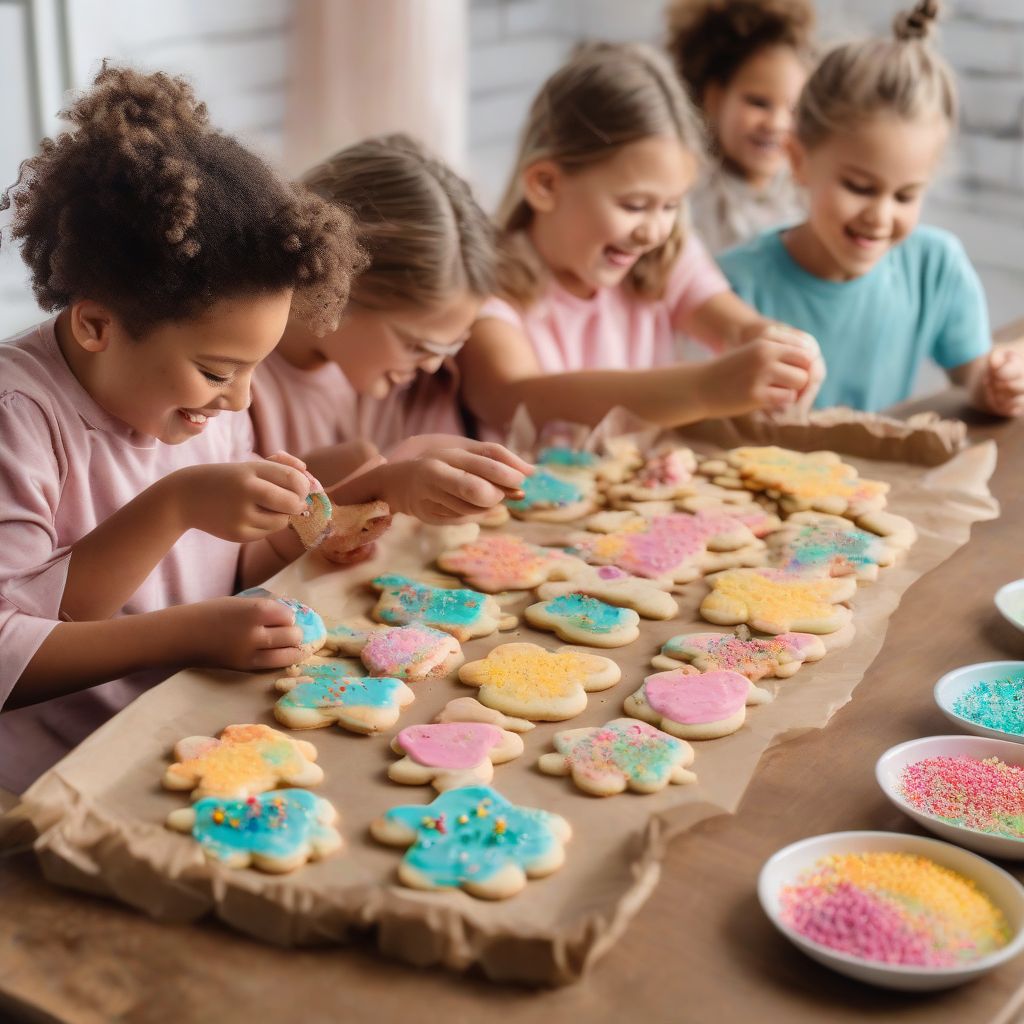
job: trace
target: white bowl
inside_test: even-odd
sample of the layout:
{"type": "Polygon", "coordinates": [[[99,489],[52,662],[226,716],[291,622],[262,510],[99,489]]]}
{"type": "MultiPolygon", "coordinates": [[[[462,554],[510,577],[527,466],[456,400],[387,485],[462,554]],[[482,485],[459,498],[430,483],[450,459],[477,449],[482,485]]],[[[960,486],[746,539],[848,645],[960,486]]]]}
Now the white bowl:
{"type": "Polygon", "coordinates": [[[1001,587],[996,593],[994,600],[997,608],[1003,617],[1016,628],[1024,632],[1024,579],[1019,579],[1001,587]]]}
{"type": "Polygon", "coordinates": [[[758,881],[758,896],[765,913],[780,932],[810,957],[842,974],[882,987],[911,991],[928,991],[949,988],[974,979],[1017,956],[1024,948],[1024,887],[1005,871],[973,853],[935,839],[889,832],[849,831],[816,836],[792,844],[775,853],[762,867],[758,881]],[[780,896],[784,887],[796,883],[801,876],[828,855],[863,852],[899,852],[924,856],[973,880],[1004,913],[1011,932],[1010,942],[1002,949],[966,964],[950,968],[927,968],[870,961],[837,951],[806,938],[782,921],[780,896]]]}
{"type": "Polygon", "coordinates": [[[897,808],[926,828],[942,838],[987,856],[1015,860],[1024,860],[1024,840],[1000,836],[945,822],[913,807],[900,792],[900,776],[907,766],[929,758],[943,756],[983,759],[995,757],[1010,765],[1024,768],[1024,746],[1010,741],[958,735],[954,736],[933,736],[909,741],[890,748],[878,760],[875,771],[876,779],[883,792],[897,808]]]}
{"type": "Polygon", "coordinates": [[[956,713],[953,709],[955,702],[975,684],[985,680],[993,680],[1012,673],[1024,673],[1024,661],[993,661],[965,666],[947,673],[939,679],[934,689],[934,698],[939,708],[949,720],[966,731],[981,736],[1024,744],[1024,736],[990,728],[976,723],[956,713]]]}

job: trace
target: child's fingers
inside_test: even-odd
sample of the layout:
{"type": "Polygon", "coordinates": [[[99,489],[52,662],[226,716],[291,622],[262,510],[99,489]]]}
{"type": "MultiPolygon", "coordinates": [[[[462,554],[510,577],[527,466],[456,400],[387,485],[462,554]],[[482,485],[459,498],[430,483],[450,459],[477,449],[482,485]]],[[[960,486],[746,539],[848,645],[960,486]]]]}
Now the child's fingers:
{"type": "Polygon", "coordinates": [[[810,382],[809,368],[780,361],[773,366],[767,380],[770,385],[784,388],[799,392],[806,388],[810,382]]]}
{"type": "Polygon", "coordinates": [[[300,514],[306,510],[305,494],[301,495],[290,489],[281,486],[265,479],[258,479],[253,487],[252,494],[256,504],[263,510],[269,513],[287,516],[300,514]]]}
{"type": "Polygon", "coordinates": [[[257,648],[263,650],[290,649],[297,649],[302,643],[302,630],[296,625],[282,625],[280,626],[262,626],[258,632],[256,639],[257,648]]]}
{"type": "Polygon", "coordinates": [[[774,323],[767,326],[762,336],[775,341],[801,349],[812,356],[820,356],[820,347],[815,336],[786,324],[774,323]]]}
{"type": "Polygon", "coordinates": [[[305,474],[307,469],[306,465],[303,461],[287,452],[280,451],[273,454],[264,460],[271,462],[292,467],[305,474]]]}
{"type": "Polygon", "coordinates": [[[238,600],[254,603],[256,610],[256,616],[260,626],[267,628],[282,627],[294,627],[295,615],[294,611],[278,601],[263,597],[255,598],[243,597],[238,600]]]}
{"type": "MultiPolygon", "coordinates": [[[[524,481],[524,474],[519,470],[507,464],[484,455],[465,450],[451,449],[443,453],[443,462],[449,466],[480,479],[502,492],[493,500],[487,499],[489,506],[504,497],[505,492],[520,489],[524,481]]],[[[468,500],[475,500],[472,494],[465,494],[459,493],[468,500]]]]}
{"type": "Polygon", "coordinates": [[[798,399],[798,390],[773,385],[769,385],[764,390],[763,406],[768,409],[781,410],[793,404],[798,399]]]}
{"type": "Polygon", "coordinates": [[[254,652],[251,661],[251,669],[255,671],[261,671],[286,668],[301,661],[303,656],[298,647],[280,647],[272,649],[261,650],[254,652]]]}
{"type": "Polygon", "coordinates": [[[305,471],[279,462],[268,460],[263,460],[255,464],[258,478],[273,484],[282,489],[292,492],[304,501],[310,490],[310,480],[305,471]]]}
{"type": "MultiPolygon", "coordinates": [[[[532,475],[535,467],[531,464],[509,449],[502,445],[494,442],[474,442],[467,443],[465,448],[469,451],[510,467],[525,476],[532,475]]],[[[521,479],[516,486],[521,486],[521,479]]]]}

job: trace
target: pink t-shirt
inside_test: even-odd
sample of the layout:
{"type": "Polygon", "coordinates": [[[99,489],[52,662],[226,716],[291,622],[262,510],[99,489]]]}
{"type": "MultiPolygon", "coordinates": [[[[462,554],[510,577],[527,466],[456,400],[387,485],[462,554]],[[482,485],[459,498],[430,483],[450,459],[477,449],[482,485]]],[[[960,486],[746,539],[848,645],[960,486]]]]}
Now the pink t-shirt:
{"type": "Polygon", "coordinates": [[[690,234],[673,270],[662,298],[652,301],[636,297],[622,287],[600,289],[588,299],[573,295],[552,278],[545,294],[524,314],[502,299],[492,298],[485,303],[477,319],[496,318],[521,329],[529,339],[541,369],[547,373],[572,372],[587,369],[644,369],[676,363],[675,336],[680,322],[714,296],[729,290],[729,284],[698,238],[690,234]]]}
{"type": "Polygon", "coordinates": [[[255,436],[255,450],[264,456],[283,450],[298,456],[345,441],[367,440],[386,452],[407,437],[427,433],[465,433],[458,403],[459,371],[451,359],[434,375],[419,373],[408,387],[391,391],[382,401],[357,394],[338,365],[329,362],[313,370],[297,369],[275,351],[256,370],[253,380],[253,399],[250,410],[255,436]]]}
{"type": "MultiPolygon", "coordinates": [[[[1,709],[31,658],[56,625],[68,567],[70,546],[157,480],[184,466],[244,460],[252,457],[252,430],[247,415],[223,414],[212,420],[199,437],[175,446],[138,433],[97,405],[71,372],[59,348],[52,319],[0,345],[0,701],[1,709]]],[[[138,673],[50,701],[0,714],[0,786],[19,792],[91,732],[168,673],[159,669],[138,673]]],[[[229,595],[234,589],[240,546],[194,530],[185,534],[117,614],[133,614],[229,595]]]]}

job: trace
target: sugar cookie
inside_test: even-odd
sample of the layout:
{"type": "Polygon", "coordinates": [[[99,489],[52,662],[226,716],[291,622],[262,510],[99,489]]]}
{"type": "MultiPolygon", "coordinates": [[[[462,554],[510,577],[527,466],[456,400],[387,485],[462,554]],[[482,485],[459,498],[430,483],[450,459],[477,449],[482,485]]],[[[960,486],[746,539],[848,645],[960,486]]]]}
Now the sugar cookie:
{"type": "Polygon", "coordinates": [[[310,488],[305,500],[306,506],[303,512],[289,517],[289,525],[298,536],[307,550],[316,548],[330,532],[333,512],[333,505],[329,497],[325,494],[319,481],[307,472],[310,488]]]}
{"type": "Polygon", "coordinates": [[[451,634],[461,642],[488,635],[502,628],[509,628],[516,623],[514,617],[506,616],[494,598],[470,589],[447,589],[436,587],[394,573],[375,577],[370,583],[381,593],[372,614],[375,620],[391,625],[400,625],[417,622],[451,634]]]}
{"type": "Polygon", "coordinates": [[[374,542],[390,528],[392,517],[390,507],[382,500],[355,505],[333,506],[330,528],[317,548],[317,553],[333,563],[345,565],[352,563],[354,553],[359,552],[360,560],[370,557],[374,552],[374,542]]]}
{"type": "Polygon", "coordinates": [[[677,669],[648,676],[640,688],[624,700],[624,709],[627,714],[645,721],[677,737],[684,739],[711,739],[723,737],[737,731],[745,721],[746,707],[751,700],[752,685],[746,676],[727,670],[696,674],[677,669]]]}
{"type": "Polygon", "coordinates": [[[490,534],[473,542],[440,554],[437,559],[438,566],[444,571],[460,576],[472,587],[481,591],[491,593],[507,590],[520,590],[531,589],[546,581],[557,571],[560,564],[569,561],[570,557],[563,552],[531,544],[514,535],[504,534],[490,534]]]}
{"type": "Polygon", "coordinates": [[[571,481],[540,468],[524,479],[523,487],[524,495],[522,499],[506,500],[505,504],[518,519],[551,522],[565,522],[580,518],[593,510],[595,504],[591,494],[591,488],[581,481],[571,481]]]}
{"type": "Polygon", "coordinates": [[[712,591],[701,601],[700,612],[706,620],[719,625],[735,625],[744,623],[761,632],[779,634],[794,631],[822,634],[834,632],[851,621],[851,610],[840,603],[850,599],[857,590],[856,580],[849,578],[804,579],[775,569],[730,569],[708,578],[712,591]]]}
{"type": "Polygon", "coordinates": [[[208,857],[232,868],[253,867],[269,873],[282,873],[294,870],[311,860],[318,860],[340,849],[344,841],[335,827],[339,813],[327,800],[302,789],[279,789],[244,799],[203,798],[190,807],[173,811],[167,818],[166,826],[181,832],[191,833],[208,857]]]}
{"type": "Polygon", "coordinates": [[[331,652],[347,657],[358,656],[370,675],[394,677],[406,681],[415,681],[447,675],[462,663],[463,655],[459,641],[448,633],[414,622],[403,626],[392,627],[376,625],[363,628],[340,625],[329,627],[325,647],[331,652]]]}
{"type": "Polygon", "coordinates": [[[631,609],[608,604],[596,598],[575,592],[532,604],[525,609],[524,618],[535,628],[554,632],[561,639],[569,643],[608,648],[625,646],[639,637],[639,615],[631,609]]]}
{"type": "Polygon", "coordinates": [[[262,724],[228,725],[218,737],[192,736],[177,742],[173,753],[175,760],[165,771],[162,782],[165,788],[173,790],[191,790],[191,800],[198,800],[205,797],[245,798],[282,786],[313,786],[323,781],[323,771],[316,763],[317,749],[309,742],[294,739],[279,731],[262,724]]]}
{"type": "Polygon", "coordinates": [[[472,896],[498,900],[515,895],[525,887],[527,878],[540,878],[553,872],[564,864],[564,845],[571,838],[571,828],[564,818],[546,811],[516,806],[488,786],[469,786],[444,791],[431,804],[394,807],[371,824],[371,835],[384,844],[408,847],[398,871],[400,881],[411,888],[430,890],[460,887],[472,896]]]}
{"type": "Polygon", "coordinates": [[[642,502],[668,500],[683,496],[688,490],[696,465],[696,459],[691,449],[679,447],[651,456],[633,478],[623,483],[612,485],[607,492],[613,504],[622,501],[642,502]]]}
{"type": "Polygon", "coordinates": [[[351,676],[339,664],[304,665],[304,675],[281,677],[274,686],[282,695],[275,703],[273,712],[276,719],[289,728],[298,730],[319,728],[336,724],[349,731],[366,734],[388,729],[396,723],[403,708],[414,700],[414,692],[398,678],[351,676]]]}
{"type": "Polygon", "coordinates": [[[237,596],[247,598],[266,598],[277,602],[292,611],[295,617],[294,625],[301,629],[301,639],[299,647],[303,660],[318,652],[324,646],[327,636],[326,626],[320,615],[311,608],[295,599],[278,595],[262,587],[254,587],[241,592],[237,596]]]}
{"type": "Polygon", "coordinates": [[[516,758],[524,751],[523,739],[514,732],[483,722],[437,722],[429,724],[409,726],[401,730],[391,743],[393,752],[405,755],[387,769],[390,780],[403,784],[418,785],[430,783],[439,791],[469,785],[489,783],[493,777],[494,766],[516,758]]]}
{"type": "Polygon", "coordinates": [[[652,666],[669,671],[681,668],[680,662],[687,663],[693,671],[703,673],[721,670],[737,671],[753,682],[766,678],[788,678],[797,672],[804,663],[820,660],[827,652],[821,637],[812,634],[788,632],[764,638],[742,637],[732,633],[695,632],[672,637],[662,645],[661,652],[652,659],[652,666]]]}
{"type": "Polygon", "coordinates": [[[559,721],[571,718],[586,709],[588,692],[603,690],[615,685],[621,678],[620,668],[610,659],[563,648],[552,652],[532,643],[507,643],[492,649],[484,659],[467,663],[459,670],[459,680],[466,684],[480,687],[479,699],[485,705],[505,713],[536,721],[559,721]]]}
{"type": "Polygon", "coordinates": [[[697,781],[694,773],[688,770],[694,759],[693,749],[689,744],[645,723],[629,718],[620,718],[597,727],[572,729],[556,733],[553,740],[556,752],[542,755],[537,762],[541,772],[552,775],[570,775],[578,788],[592,795],[611,796],[628,789],[641,793],[653,793],[663,789],[670,783],[681,784],[697,781]]]}
{"type": "Polygon", "coordinates": [[[666,590],[652,581],[633,576],[615,566],[591,566],[578,562],[579,568],[570,569],[568,578],[545,583],[537,588],[538,596],[545,601],[570,593],[582,593],[611,604],[632,609],[645,618],[660,620],[669,619],[678,614],[678,604],[666,590]]]}
{"type": "Polygon", "coordinates": [[[434,718],[434,722],[480,722],[495,725],[500,728],[519,733],[526,732],[534,729],[536,725],[528,720],[505,715],[494,709],[487,707],[472,697],[461,697],[450,700],[434,718]]]}

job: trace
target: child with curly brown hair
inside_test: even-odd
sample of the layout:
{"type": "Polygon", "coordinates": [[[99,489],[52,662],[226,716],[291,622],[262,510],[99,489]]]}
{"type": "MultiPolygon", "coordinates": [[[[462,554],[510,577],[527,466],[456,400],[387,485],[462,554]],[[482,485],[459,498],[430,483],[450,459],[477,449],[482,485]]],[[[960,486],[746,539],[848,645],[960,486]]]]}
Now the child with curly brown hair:
{"type": "Polygon", "coordinates": [[[786,148],[798,97],[812,62],[812,39],[815,17],[811,0],[674,0],[667,9],[668,49],[679,74],[708,123],[715,159],[689,197],[694,229],[714,253],[745,241],[769,228],[799,220],[806,211],[802,193],[792,180],[786,148]]]}
{"type": "Polygon", "coordinates": [[[38,155],[22,163],[19,180],[4,193],[0,209],[14,208],[9,237],[19,241],[39,304],[57,315],[0,346],[0,704],[0,786],[19,791],[96,727],[175,668],[193,664],[249,670],[281,668],[296,660],[301,634],[290,613],[277,602],[229,596],[240,587],[264,579],[302,550],[286,527],[289,515],[303,511],[309,484],[301,461],[285,454],[255,460],[247,408],[253,370],[277,344],[291,311],[320,331],[336,327],[361,256],[349,216],[306,189],[278,179],[262,161],[208,123],[206,110],[182,79],[105,66],[92,87],[64,112],[72,129],[44,142],[38,155]]]}

